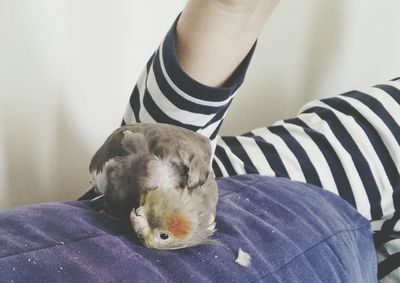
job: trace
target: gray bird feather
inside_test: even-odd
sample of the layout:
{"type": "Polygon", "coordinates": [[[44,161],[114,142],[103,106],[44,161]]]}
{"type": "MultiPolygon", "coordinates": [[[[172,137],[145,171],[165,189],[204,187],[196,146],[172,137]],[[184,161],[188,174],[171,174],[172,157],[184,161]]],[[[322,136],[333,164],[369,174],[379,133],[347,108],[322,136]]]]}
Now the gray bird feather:
{"type": "Polygon", "coordinates": [[[90,168],[91,180],[99,194],[104,194],[105,211],[115,218],[127,218],[134,207],[138,207],[139,195],[144,192],[157,189],[170,188],[185,188],[192,190],[203,185],[212,172],[211,165],[212,150],[209,139],[197,133],[180,127],[158,123],[139,123],[120,127],[111,134],[91,159],[90,168]]]}

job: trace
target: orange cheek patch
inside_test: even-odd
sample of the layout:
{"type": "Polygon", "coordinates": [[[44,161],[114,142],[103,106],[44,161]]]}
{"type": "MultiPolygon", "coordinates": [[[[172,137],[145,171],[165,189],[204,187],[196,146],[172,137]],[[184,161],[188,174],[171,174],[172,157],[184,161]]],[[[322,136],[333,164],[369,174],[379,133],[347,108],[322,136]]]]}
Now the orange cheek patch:
{"type": "Polygon", "coordinates": [[[178,214],[179,215],[174,215],[169,218],[167,222],[167,228],[170,233],[176,238],[181,239],[185,237],[189,232],[191,228],[191,222],[190,220],[183,216],[178,214]]]}

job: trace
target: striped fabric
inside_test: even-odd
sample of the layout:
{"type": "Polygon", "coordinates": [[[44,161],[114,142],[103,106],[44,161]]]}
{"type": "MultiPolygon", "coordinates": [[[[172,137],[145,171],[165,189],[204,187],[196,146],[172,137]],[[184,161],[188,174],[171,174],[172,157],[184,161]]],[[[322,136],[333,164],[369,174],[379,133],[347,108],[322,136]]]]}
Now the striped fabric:
{"type": "Polygon", "coordinates": [[[400,270],[399,266],[400,260],[400,233],[394,233],[390,234],[384,233],[376,233],[374,236],[374,240],[376,248],[378,261],[379,262],[378,269],[378,278],[383,282],[400,282],[400,270]]]}
{"type": "Polygon", "coordinates": [[[232,79],[228,81],[225,87],[219,88],[212,88],[192,80],[183,70],[178,63],[177,56],[175,50],[175,22],[174,26],[167,35],[160,47],[153,55],[148,62],[133,91],[122,124],[136,122],[159,122],[171,124],[187,128],[209,137],[212,141],[215,149],[218,131],[225,116],[236,91],[242,83],[249,63],[255,48],[254,46],[236,72],[232,75],[232,79]]]}
{"type": "Polygon", "coordinates": [[[157,122],[173,124],[187,128],[210,137],[215,150],[213,168],[216,176],[228,176],[253,173],[262,175],[286,177],[292,180],[306,182],[319,186],[340,196],[356,207],[361,214],[370,220],[374,231],[382,231],[387,233],[400,232],[400,80],[394,80],[387,83],[359,91],[353,91],[331,98],[314,101],[306,104],[295,118],[279,121],[269,127],[260,128],[239,136],[218,136],[218,131],[237,90],[242,83],[253,52],[254,47],[223,88],[211,88],[193,80],[183,71],[179,65],[175,51],[175,23],[159,48],[150,59],[135,87],[124,117],[123,124],[139,122],[157,122]]]}
{"type": "MultiPolygon", "coordinates": [[[[214,167],[215,171],[224,176],[237,174],[254,173],[283,177],[314,184],[341,196],[358,209],[367,219],[374,220],[372,224],[375,230],[380,230],[384,219],[391,219],[395,212],[395,207],[399,208],[400,186],[400,103],[400,82],[393,81],[386,84],[363,90],[362,92],[354,91],[332,98],[314,101],[305,105],[298,116],[294,118],[276,122],[273,126],[256,129],[242,136],[218,137],[218,142],[214,167]]],[[[391,229],[398,228],[394,222],[391,229]]]]}

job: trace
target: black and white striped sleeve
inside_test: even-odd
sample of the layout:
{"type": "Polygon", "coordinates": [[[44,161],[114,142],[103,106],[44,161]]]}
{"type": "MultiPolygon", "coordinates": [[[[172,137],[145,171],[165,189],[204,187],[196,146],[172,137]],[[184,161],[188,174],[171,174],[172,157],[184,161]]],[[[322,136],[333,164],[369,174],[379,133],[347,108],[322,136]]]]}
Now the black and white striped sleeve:
{"type": "Polygon", "coordinates": [[[150,59],[137,82],[130,98],[129,104],[124,115],[123,124],[127,124],[141,122],[154,122],[171,124],[183,127],[200,133],[210,138],[215,149],[216,137],[221,124],[227,112],[229,106],[237,90],[242,83],[255,47],[253,47],[247,56],[233,74],[224,87],[218,88],[210,87],[200,83],[190,77],[180,66],[177,58],[176,49],[176,20],[172,27],[157,50],[150,59]]]}
{"type": "Polygon", "coordinates": [[[213,167],[217,175],[224,176],[251,173],[284,177],[313,184],[340,195],[355,207],[368,219],[373,220],[372,226],[375,231],[385,228],[400,231],[399,217],[400,209],[400,81],[394,81],[359,91],[353,91],[331,98],[313,101],[305,105],[296,118],[279,121],[269,127],[259,128],[241,136],[219,137],[213,167]]]}

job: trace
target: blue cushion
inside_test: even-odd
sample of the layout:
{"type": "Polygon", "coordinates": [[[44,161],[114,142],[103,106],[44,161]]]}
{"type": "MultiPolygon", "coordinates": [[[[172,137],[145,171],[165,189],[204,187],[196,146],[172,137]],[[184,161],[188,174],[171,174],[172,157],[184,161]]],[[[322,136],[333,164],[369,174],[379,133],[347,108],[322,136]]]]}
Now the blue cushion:
{"type": "Polygon", "coordinates": [[[368,221],[347,203],[335,195],[313,186],[280,178],[272,178],[255,175],[246,175],[219,179],[220,196],[217,213],[217,231],[213,238],[221,241],[236,252],[240,247],[252,256],[251,266],[247,268],[234,263],[236,254],[220,245],[207,245],[175,251],[162,251],[147,249],[141,246],[126,225],[115,223],[96,212],[100,203],[88,201],[51,203],[21,207],[0,214],[0,282],[189,282],[211,281],[218,282],[252,282],[256,281],[279,282],[376,282],[377,270],[376,257],[368,221]]]}

